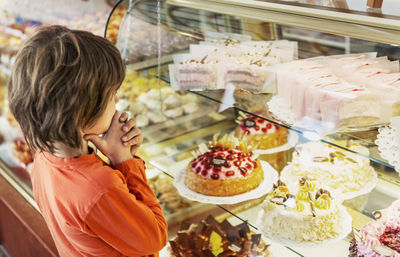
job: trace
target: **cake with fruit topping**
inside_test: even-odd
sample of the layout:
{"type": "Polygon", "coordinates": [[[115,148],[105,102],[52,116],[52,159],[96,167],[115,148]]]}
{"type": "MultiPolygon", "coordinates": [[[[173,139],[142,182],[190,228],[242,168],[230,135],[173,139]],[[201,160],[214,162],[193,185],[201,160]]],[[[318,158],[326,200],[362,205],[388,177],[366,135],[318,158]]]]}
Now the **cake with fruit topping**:
{"type": "Polygon", "coordinates": [[[362,228],[360,232],[354,230],[354,237],[351,243],[349,250],[349,257],[361,257],[365,256],[372,257],[385,257],[389,256],[396,257],[400,257],[400,217],[393,218],[385,220],[372,221],[362,228]]]}
{"type": "MultiPolygon", "coordinates": [[[[343,199],[349,199],[367,193],[373,189],[376,184],[377,179],[377,175],[373,168],[369,165],[369,159],[359,155],[325,143],[319,142],[308,142],[297,147],[297,152],[294,152],[292,162],[287,165],[283,170],[281,174],[281,179],[286,182],[290,186],[297,183],[298,180],[304,176],[308,177],[316,183],[320,187],[324,187],[331,191],[334,195],[343,199]]],[[[348,149],[361,154],[368,155],[368,149],[352,141],[334,141],[335,144],[342,145],[348,149]]]]}
{"type": "Polygon", "coordinates": [[[232,136],[225,135],[220,140],[216,134],[209,147],[203,144],[199,146],[199,150],[194,153],[195,159],[190,162],[187,168],[185,179],[185,185],[192,190],[205,195],[220,196],[231,196],[247,192],[258,187],[265,177],[260,162],[252,151],[252,149],[248,144],[246,138],[238,139],[232,136]]]}
{"type": "Polygon", "coordinates": [[[237,121],[239,124],[236,129],[235,133],[237,137],[241,137],[243,135],[247,135],[250,144],[257,147],[257,149],[268,149],[277,147],[283,145],[287,143],[287,139],[288,133],[287,129],[266,120],[250,114],[246,116],[244,113],[240,113],[240,116],[237,121]]]}
{"type": "Polygon", "coordinates": [[[180,230],[175,238],[170,241],[170,256],[181,257],[213,257],[218,256],[222,257],[227,256],[238,256],[242,257],[247,256],[255,256],[264,257],[271,256],[268,250],[268,247],[262,239],[260,234],[256,234],[251,231],[247,223],[243,223],[236,226],[231,225],[226,219],[220,223],[213,216],[208,216],[206,220],[204,220],[197,224],[191,224],[183,223],[180,230]]]}
{"type": "Polygon", "coordinates": [[[353,230],[354,234],[349,250],[349,257],[360,257],[364,256],[373,257],[385,257],[387,256],[400,257],[400,200],[398,200],[393,202],[389,208],[382,210],[373,212],[376,221],[372,221],[365,225],[360,231],[356,230],[353,230]]]}
{"type": "Polygon", "coordinates": [[[290,242],[299,243],[310,243],[317,244],[329,240],[335,240],[345,236],[351,231],[352,222],[351,217],[340,203],[332,198],[331,194],[326,189],[317,189],[316,184],[312,182],[307,178],[302,178],[299,182],[297,188],[289,189],[284,182],[278,181],[273,190],[267,197],[262,206],[262,210],[259,215],[259,227],[265,236],[273,240],[286,243],[290,242]]]}

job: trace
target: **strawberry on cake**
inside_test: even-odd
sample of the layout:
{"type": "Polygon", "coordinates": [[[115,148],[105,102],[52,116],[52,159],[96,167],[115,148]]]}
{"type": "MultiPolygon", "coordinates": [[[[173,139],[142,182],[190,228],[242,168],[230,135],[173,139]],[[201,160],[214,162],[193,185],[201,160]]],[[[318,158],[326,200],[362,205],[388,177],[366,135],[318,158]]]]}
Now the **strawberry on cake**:
{"type": "Polygon", "coordinates": [[[192,190],[205,195],[220,196],[230,196],[244,193],[256,188],[264,180],[264,174],[259,160],[247,143],[247,139],[240,140],[232,136],[225,135],[218,141],[218,133],[214,138],[210,146],[200,145],[198,150],[195,154],[195,159],[191,161],[187,167],[185,181],[185,185],[192,190]]]}
{"type": "Polygon", "coordinates": [[[287,139],[288,131],[280,126],[266,120],[250,114],[246,115],[240,112],[240,116],[238,120],[239,125],[236,129],[236,136],[239,137],[246,135],[249,140],[249,144],[254,146],[258,149],[268,149],[277,147],[283,145],[287,143],[287,139]]]}

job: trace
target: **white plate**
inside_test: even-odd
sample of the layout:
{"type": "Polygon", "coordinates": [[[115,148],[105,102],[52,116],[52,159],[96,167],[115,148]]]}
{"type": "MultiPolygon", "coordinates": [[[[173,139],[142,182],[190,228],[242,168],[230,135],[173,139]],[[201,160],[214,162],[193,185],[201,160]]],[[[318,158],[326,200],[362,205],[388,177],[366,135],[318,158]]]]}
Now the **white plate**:
{"type": "Polygon", "coordinates": [[[273,168],[266,162],[260,161],[262,168],[264,172],[264,179],[258,187],[248,192],[242,194],[231,196],[219,197],[221,196],[210,196],[201,194],[191,190],[185,185],[186,168],[179,171],[175,177],[173,184],[177,189],[180,195],[190,200],[204,203],[213,204],[233,204],[241,202],[252,199],[257,199],[268,193],[272,190],[273,185],[278,179],[278,172],[273,168]]]}

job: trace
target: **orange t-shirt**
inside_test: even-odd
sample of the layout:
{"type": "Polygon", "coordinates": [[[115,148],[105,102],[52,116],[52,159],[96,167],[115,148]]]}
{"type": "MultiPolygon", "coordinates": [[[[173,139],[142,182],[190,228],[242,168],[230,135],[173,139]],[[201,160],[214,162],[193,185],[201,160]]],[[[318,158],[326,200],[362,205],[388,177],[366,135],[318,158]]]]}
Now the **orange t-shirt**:
{"type": "Polygon", "coordinates": [[[32,178],[34,197],[49,228],[61,257],[122,256],[158,256],[158,251],[162,249],[167,241],[167,225],[160,206],[154,194],[147,183],[145,172],[144,162],[136,157],[112,167],[105,163],[94,153],[74,158],[60,158],[46,152],[40,152],[35,155],[32,178]]]}

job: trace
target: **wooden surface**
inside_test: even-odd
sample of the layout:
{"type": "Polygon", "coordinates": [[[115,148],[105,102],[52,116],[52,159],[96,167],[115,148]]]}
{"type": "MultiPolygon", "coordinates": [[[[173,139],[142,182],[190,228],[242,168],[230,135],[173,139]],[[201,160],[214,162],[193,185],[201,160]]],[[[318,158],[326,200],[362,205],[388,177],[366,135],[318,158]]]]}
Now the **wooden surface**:
{"type": "Polygon", "coordinates": [[[7,182],[0,175],[0,243],[5,249],[11,257],[53,257],[58,256],[57,250],[44,220],[40,214],[7,182]]]}

